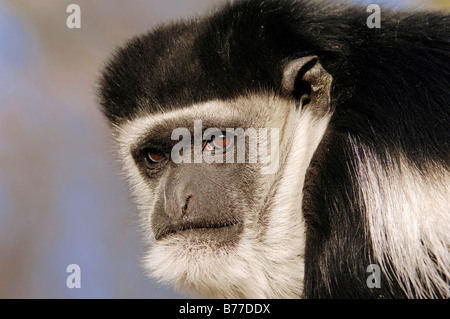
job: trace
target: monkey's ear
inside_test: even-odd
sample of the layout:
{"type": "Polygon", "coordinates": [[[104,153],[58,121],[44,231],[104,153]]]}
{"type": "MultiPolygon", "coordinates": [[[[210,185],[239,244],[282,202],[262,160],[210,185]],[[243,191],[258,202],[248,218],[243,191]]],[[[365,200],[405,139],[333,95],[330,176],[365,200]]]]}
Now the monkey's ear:
{"type": "Polygon", "coordinates": [[[321,114],[331,111],[331,97],[332,77],[322,66],[319,62],[318,57],[314,56],[304,57],[288,62],[283,69],[282,90],[282,94],[290,98],[294,98],[301,107],[308,105],[321,114]]]}

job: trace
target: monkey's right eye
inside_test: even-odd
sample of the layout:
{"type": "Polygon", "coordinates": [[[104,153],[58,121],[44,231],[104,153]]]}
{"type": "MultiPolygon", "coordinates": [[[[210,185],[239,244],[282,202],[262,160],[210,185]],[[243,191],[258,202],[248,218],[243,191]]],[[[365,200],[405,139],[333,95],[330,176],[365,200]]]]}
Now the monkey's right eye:
{"type": "Polygon", "coordinates": [[[167,159],[166,155],[162,152],[158,150],[152,149],[151,149],[146,152],[146,158],[147,164],[151,165],[155,165],[163,162],[167,159]]]}

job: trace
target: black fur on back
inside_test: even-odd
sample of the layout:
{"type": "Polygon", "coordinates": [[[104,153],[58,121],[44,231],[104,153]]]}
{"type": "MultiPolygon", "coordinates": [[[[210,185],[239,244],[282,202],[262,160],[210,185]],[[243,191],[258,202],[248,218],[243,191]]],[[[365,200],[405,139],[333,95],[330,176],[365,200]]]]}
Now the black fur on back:
{"type": "Polygon", "coordinates": [[[380,289],[368,289],[366,285],[366,268],[371,262],[371,246],[365,234],[365,224],[362,208],[358,204],[353,173],[348,166],[352,159],[347,139],[350,135],[379,152],[381,160],[387,150],[394,157],[401,152],[417,167],[424,168],[424,163],[431,160],[448,168],[449,151],[450,51],[450,17],[448,13],[428,12],[394,12],[382,9],[382,29],[369,29],[366,24],[367,16],[366,8],[325,2],[280,0],[248,0],[226,5],[220,10],[207,16],[161,26],[149,33],[134,38],[118,51],[107,65],[100,83],[100,95],[104,113],[111,123],[119,125],[124,121],[163,109],[173,109],[212,99],[225,99],[258,91],[280,92],[282,68],[286,61],[302,56],[317,55],[323,67],[334,77],[332,99],[336,109],[327,133],[312,163],[305,188],[304,210],[308,227],[306,256],[305,297],[357,297],[362,298],[405,297],[396,283],[386,284],[380,289]]]}

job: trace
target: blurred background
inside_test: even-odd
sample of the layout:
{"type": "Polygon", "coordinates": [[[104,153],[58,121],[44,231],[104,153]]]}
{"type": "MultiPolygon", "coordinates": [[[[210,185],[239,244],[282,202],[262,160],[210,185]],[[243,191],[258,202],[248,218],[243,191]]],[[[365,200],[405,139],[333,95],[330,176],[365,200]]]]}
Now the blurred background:
{"type": "MultiPolygon", "coordinates": [[[[80,0],[0,0],[0,298],[182,298],[186,297],[145,277],[139,267],[142,248],[134,223],[135,209],[129,198],[124,180],[120,177],[107,127],[97,107],[95,90],[96,80],[105,60],[117,46],[136,34],[147,31],[158,23],[194,15],[212,9],[223,0],[185,0],[98,0],[94,1],[80,0]],[[66,8],[71,2],[81,6],[81,29],[68,29],[66,8]],[[78,264],[81,268],[81,289],[68,289],[66,267],[71,264],[78,264]]],[[[397,8],[413,5],[450,8],[450,0],[370,0],[361,3],[383,3],[397,8]]]]}

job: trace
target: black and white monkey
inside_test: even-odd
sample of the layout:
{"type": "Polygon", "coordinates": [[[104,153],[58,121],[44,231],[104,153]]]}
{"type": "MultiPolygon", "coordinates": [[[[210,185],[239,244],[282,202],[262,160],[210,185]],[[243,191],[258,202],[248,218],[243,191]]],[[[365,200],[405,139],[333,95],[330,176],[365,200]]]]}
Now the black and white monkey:
{"type": "Polygon", "coordinates": [[[149,246],[144,261],[145,269],[155,278],[201,297],[227,298],[449,298],[450,258],[449,124],[450,114],[450,14],[440,12],[394,12],[386,9],[382,11],[381,28],[368,28],[366,8],[330,2],[266,0],[233,1],[210,14],[157,27],[151,32],[134,38],[117,51],[106,67],[101,78],[99,92],[103,112],[111,125],[120,158],[138,208],[144,237],[149,246]],[[265,156],[250,164],[248,154],[256,147],[244,133],[245,162],[176,162],[172,159],[174,147],[180,143],[179,135],[174,133],[179,127],[193,135],[182,153],[191,157],[197,142],[201,153],[225,156],[235,151],[239,134],[229,135],[227,129],[278,129],[278,143],[265,156]],[[378,266],[380,273],[374,286],[368,284],[370,264],[378,266]],[[278,162],[277,170],[269,174],[263,172],[267,159],[278,162]],[[196,120],[202,123],[200,134],[194,132],[196,120]],[[208,128],[215,128],[217,133],[202,136],[208,128]]]}

